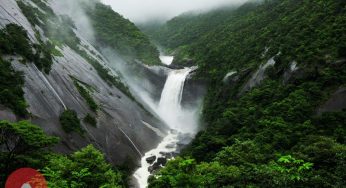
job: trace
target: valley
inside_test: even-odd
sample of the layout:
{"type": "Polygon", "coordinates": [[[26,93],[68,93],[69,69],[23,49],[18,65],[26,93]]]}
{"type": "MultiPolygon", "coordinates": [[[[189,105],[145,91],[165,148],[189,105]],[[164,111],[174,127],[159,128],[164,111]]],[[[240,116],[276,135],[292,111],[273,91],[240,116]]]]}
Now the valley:
{"type": "Polygon", "coordinates": [[[143,187],[341,187],[345,186],[346,146],[346,3],[342,0],[328,1],[266,0],[195,2],[171,2],[172,11],[165,9],[163,4],[156,2],[136,2],[136,6],[119,2],[104,0],[0,0],[0,187],[8,187],[7,178],[16,170],[29,167],[42,174],[48,187],[143,187]],[[133,14],[133,10],[137,10],[142,19],[133,14]],[[203,8],[187,9],[194,6],[203,8]]]}

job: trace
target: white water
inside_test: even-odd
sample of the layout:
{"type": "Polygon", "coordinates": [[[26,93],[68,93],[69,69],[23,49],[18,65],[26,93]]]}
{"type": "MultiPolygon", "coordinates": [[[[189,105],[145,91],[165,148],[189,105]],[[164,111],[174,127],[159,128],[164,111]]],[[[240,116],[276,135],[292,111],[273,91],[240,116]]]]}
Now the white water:
{"type": "Polygon", "coordinates": [[[160,56],[160,59],[163,64],[168,65],[169,65],[173,62],[174,56],[160,56]]]}
{"type": "Polygon", "coordinates": [[[192,114],[185,110],[181,107],[181,103],[183,91],[185,80],[191,70],[190,68],[186,68],[179,70],[174,70],[170,72],[166,81],[164,88],[162,92],[160,101],[159,103],[157,112],[162,119],[167,123],[170,128],[186,133],[195,131],[193,129],[195,125],[194,119],[191,119],[193,114],[192,114]]]}
{"type": "Polygon", "coordinates": [[[162,92],[160,101],[158,105],[153,108],[161,118],[172,130],[168,134],[158,146],[145,154],[141,161],[141,166],[136,172],[135,170],[134,176],[138,183],[140,188],[144,188],[147,187],[147,180],[150,175],[148,169],[151,165],[146,161],[147,158],[155,155],[156,157],[155,163],[159,157],[163,157],[162,152],[168,153],[177,152],[177,144],[180,140],[179,139],[179,133],[189,133],[192,135],[196,132],[197,126],[196,109],[195,111],[182,108],[181,103],[184,85],[186,78],[192,69],[190,68],[185,68],[178,70],[172,70],[169,74],[162,92]]]}
{"type": "Polygon", "coordinates": [[[150,173],[148,169],[150,165],[151,164],[147,163],[146,159],[151,156],[156,156],[156,159],[154,163],[157,161],[157,158],[162,156],[163,155],[159,153],[162,152],[172,152],[176,151],[176,144],[179,140],[178,139],[178,135],[171,131],[162,141],[155,149],[148,151],[150,152],[145,153],[145,155],[141,160],[141,167],[135,171],[134,176],[136,179],[140,188],[144,188],[148,186],[147,180],[150,175],[150,173]],[[168,148],[167,147],[167,146],[173,146],[168,148]]]}

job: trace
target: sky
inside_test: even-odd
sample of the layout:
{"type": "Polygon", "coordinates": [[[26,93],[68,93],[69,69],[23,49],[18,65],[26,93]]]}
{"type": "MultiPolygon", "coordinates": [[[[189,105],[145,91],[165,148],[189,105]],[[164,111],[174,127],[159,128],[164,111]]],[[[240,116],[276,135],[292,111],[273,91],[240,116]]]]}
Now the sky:
{"type": "Polygon", "coordinates": [[[142,23],[148,21],[161,20],[165,21],[184,12],[191,11],[204,11],[218,7],[230,4],[238,4],[243,2],[246,0],[102,0],[102,2],[106,4],[111,6],[114,10],[122,15],[127,18],[136,23],[142,23]]]}

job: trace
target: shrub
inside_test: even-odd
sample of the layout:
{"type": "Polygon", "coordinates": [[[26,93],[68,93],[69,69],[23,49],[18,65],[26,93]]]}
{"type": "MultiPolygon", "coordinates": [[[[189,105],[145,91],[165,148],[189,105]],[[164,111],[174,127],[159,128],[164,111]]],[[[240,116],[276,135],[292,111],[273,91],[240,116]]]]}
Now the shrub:
{"type": "Polygon", "coordinates": [[[68,109],[63,112],[60,117],[60,122],[64,131],[68,133],[75,132],[80,133],[78,134],[83,134],[84,131],[83,130],[81,126],[80,121],[77,116],[77,114],[75,111],[71,110],[68,109]]]}
{"type": "Polygon", "coordinates": [[[97,123],[96,117],[95,119],[92,115],[88,114],[87,114],[84,119],[84,122],[95,127],[96,127],[97,123]]]}
{"type": "Polygon", "coordinates": [[[94,99],[93,98],[90,94],[88,90],[86,89],[81,85],[79,83],[77,80],[74,80],[74,83],[81,96],[83,97],[92,111],[96,112],[98,108],[98,106],[94,99]]]}
{"type": "Polygon", "coordinates": [[[10,62],[6,61],[3,61],[0,57],[0,104],[1,104],[13,110],[14,113],[21,116],[25,116],[28,113],[26,109],[27,105],[24,98],[24,93],[22,88],[24,84],[24,80],[22,72],[18,72],[13,69],[10,62]]]}

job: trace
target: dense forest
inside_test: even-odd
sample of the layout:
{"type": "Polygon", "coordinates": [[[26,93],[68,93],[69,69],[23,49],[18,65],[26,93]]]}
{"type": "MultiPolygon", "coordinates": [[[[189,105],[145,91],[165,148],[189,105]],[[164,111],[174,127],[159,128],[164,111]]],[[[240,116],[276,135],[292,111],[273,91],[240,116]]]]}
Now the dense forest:
{"type": "MultiPolygon", "coordinates": [[[[173,64],[184,66],[198,66],[193,78],[207,83],[208,91],[204,99],[202,121],[204,126],[188,146],[182,152],[149,178],[149,187],[342,187],[346,185],[346,110],[335,107],[326,109],[325,105],[337,92],[346,90],[346,0],[276,0],[250,1],[239,7],[225,7],[204,13],[186,13],[172,19],[162,25],[141,26],[147,37],[131,22],[97,0],[80,1],[87,14],[95,31],[95,47],[101,52],[103,48],[112,47],[128,62],[138,60],[148,65],[160,65],[159,53],[153,43],[157,43],[175,56],[173,64]],[[265,72],[259,81],[252,79],[261,68],[265,72]]],[[[16,0],[17,4],[37,34],[31,37],[22,26],[11,23],[0,29],[0,108],[9,108],[18,118],[18,122],[0,120],[0,187],[3,187],[9,174],[18,168],[28,166],[39,170],[45,177],[50,187],[128,187],[133,167],[128,160],[122,165],[111,165],[105,155],[92,144],[69,154],[56,153],[53,148],[63,139],[46,134],[39,126],[29,123],[32,117],[24,96],[25,75],[14,68],[13,62],[23,64],[33,63],[45,75],[50,74],[55,58],[63,56],[61,51],[66,47],[76,52],[89,63],[106,83],[119,89],[131,99],[135,100],[125,84],[98,60],[103,58],[89,53],[76,34],[76,27],[72,18],[65,15],[56,15],[46,0],[16,0]]],[[[93,96],[95,90],[88,84],[71,76],[73,86],[90,111],[81,117],[72,109],[63,109],[57,120],[65,134],[74,134],[83,138],[87,132],[82,123],[97,129],[97,120],[102,105],[93,96]]]]}
{"type": "Polygon", "coordinates": [[[324,112],[320,110],[335,91],[345,87],[346,75],[345,55],[346,50],[344,42],[346,38],[346,4],[344,0],[326,1],[271,0],[260,3],[256,2],[247,3],[236,9],[199,15],[187,14],[173,19],[159,28],[147,28],[143,30],[153,30],[151,37],[177,55],[175,64],[184,63],[184,59],[190,59],[190,63],[198,65],[198,77],[207,81],[209,89],[204,101],[203,120],[207,125],[206,129],[197,134],[196,138],[183,152],[181,156],[169,162],[167,166],[150,178],[150,187],[214,187],[231,186],[240,187],[244,186],[255,187],[341,187],[345,185],[346,147],[345,143],[346,127],[346,111],[324,112]],[[265,71],[266,78],[257,87],[249,89],[244,86],[261,64],[265,64],[272,57],[276,63],[265,71]],[[226,79],[223,77],[230,72],[236,73],[226,79]]]}

